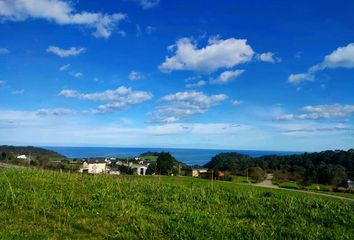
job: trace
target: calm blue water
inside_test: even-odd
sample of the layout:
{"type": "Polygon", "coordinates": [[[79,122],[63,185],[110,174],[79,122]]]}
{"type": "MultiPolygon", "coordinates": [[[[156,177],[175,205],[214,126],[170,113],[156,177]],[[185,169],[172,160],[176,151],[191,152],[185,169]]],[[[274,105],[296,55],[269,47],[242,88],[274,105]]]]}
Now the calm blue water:
{"type": "Polygon", "coordinates": [[[148,151],[157,152],[165,151],[166,152],[170,152],[176,159],[185,163],[189,165],[196,165],[194,164],[203,165],[209,161],[210,161],[212,157],[219,153],[224,152],[238,152],[242,154],[246,154],[255,157],[272,154],[283,155],[295,154],[300,152],[265,151],[241,150],[232,150],[198,149],[187,149],[165,148],[124,148],[102,147],[44,147],[44,148],[55,151],[61,154],[71,158],[101,157],[134,157],[148,151]]]}

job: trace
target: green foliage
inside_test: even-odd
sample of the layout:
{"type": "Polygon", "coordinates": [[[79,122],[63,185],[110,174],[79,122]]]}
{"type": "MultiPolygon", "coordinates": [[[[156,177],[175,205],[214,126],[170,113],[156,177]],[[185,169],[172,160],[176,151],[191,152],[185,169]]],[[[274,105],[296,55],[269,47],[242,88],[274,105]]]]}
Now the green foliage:
{"type": "Polygon", "coordinates": [[[275,178],[279,177],[279,182],[286,181],[295,181],[305,186],[311,185],[313,183],[331,184],[335,186],[343,184],[347,178],[354,178],[354,150],[352,149],[346,151],[325,151],[317,153],[308,153],[284,156],[270,155],[254,158],[249,156],[233,152],[229,153],[222,153],[215,156],[204,166],[216,170],[230,171],[234,175],[245,175],[246,169],[252,167],[259,167],[267,171],[276,173],[275,178]]]}
{"type": "Polygon", "coordinates": [[[11,169],[0,169],[0,239],[213,239],[217,238],[224,239],[354,239],[354,206],[353,202],[293,192],[239,185],[228,182],[210,181],[185,177],[143,176],[107,176],[72,174],[30,169],[17,170],[11,169]]]}
{"type": "Polygon", "coordinates": [[[172,173],[173,165],[174,167],[174,162],[176,161],[172,155],[168,152],[161,152],[158,157],[156,162],[157,164],[157,172],[160,174],[164,175],[168,175],[172,173]]]}
{"type": "Polygon", "coordinates": [[[151,162],[153,163],[150,163],[147,169],[146,174],[150,175],[158,173],[157,172],[157,163],[155,162],[151,162]]]}
{"type": "Polygon", "coordinates": [[[6,152],[2,152],[0,158],[0,160],[4,161],[5,159],[6,161],[7,156],[6,152]]]}
{"type": "Polygon", "coordinates": [[[256,182],[260,182],[264,180],[265,178],[265,171],[259,167],[252,167],[248,169],[249,173],[249,176],[256,182]]]}

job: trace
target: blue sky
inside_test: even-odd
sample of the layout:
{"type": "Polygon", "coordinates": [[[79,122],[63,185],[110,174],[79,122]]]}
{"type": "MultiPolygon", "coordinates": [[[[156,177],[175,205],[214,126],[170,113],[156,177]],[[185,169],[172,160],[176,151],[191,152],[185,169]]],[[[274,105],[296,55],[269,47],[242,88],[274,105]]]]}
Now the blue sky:
{"type": "Polygon", "coordinates": [[[23,0],[0,0],[0,143],[20,145],[100,146],[162,147],[313,151],[328,149],[348,149],[354,146],[354,58],[353,1],[320,1],[254,1],[115,0],[106,1],[23,0]]]}

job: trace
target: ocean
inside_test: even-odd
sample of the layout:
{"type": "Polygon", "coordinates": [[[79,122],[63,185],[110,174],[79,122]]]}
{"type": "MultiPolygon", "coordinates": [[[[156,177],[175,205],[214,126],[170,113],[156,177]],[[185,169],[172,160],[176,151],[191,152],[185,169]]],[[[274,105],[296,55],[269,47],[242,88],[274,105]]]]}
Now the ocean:
{"type": "Polygon", "coordinates": [[[236,152],[254,157],[273,154],[280,155],[300,154],[301,152],[272,151],[241,150],[227,150],[205,149],[190,149],[168,148],[133,148],[111,147],[48,147],[47,145],[46,149],[55,151],[67,157],[72,158],[102,157],[134,157],[148,151],[155,152],[170,152],[176,159],[189,165],[203,165],[210,161],[212,157],[220,153],[225,152],[236,152]]]}

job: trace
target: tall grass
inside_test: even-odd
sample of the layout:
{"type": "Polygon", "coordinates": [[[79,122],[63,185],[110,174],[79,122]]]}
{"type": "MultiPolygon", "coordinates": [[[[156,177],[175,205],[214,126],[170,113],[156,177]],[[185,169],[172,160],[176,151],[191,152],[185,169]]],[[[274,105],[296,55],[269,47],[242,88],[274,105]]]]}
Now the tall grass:
{"type": "Polygon", "coordinates": [[[17,170],[11,169],[0,169],[0,230],[0,239],[140,239],[296,239],[354,239],[354,204],[348,201],[332,199],[300,193],[285,192],[238,185],[230,183],[215,182],[212,189],[210,181],[181,177],[150,177],[82,175],[30,169],[17,170]]]}

